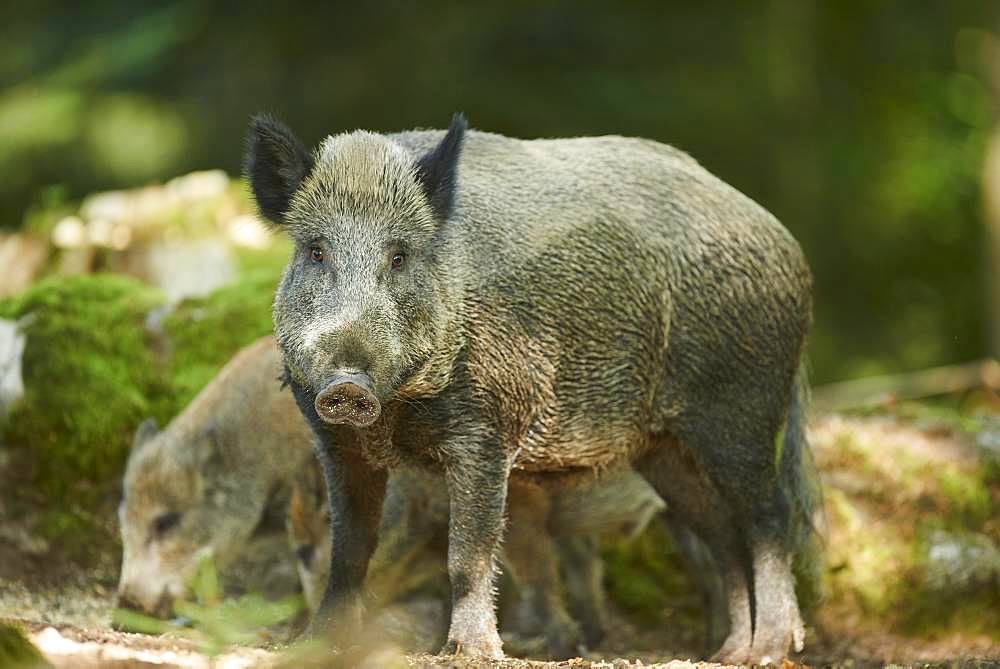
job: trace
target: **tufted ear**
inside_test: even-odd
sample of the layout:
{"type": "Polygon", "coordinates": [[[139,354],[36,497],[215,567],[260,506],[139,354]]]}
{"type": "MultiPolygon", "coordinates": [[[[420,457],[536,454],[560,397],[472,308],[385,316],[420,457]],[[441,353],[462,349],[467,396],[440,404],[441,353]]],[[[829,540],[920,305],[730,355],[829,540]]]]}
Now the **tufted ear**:
{"type": "Polygon", "coordinates": [[[208,476],[222,468],[225,464],[220,442],[219,431],[213,419],[206,425],[193,434],[184,437],[183,441],[178,443],[172,457],[174,463],[183,470],[191,472],[197,472],[204,476],[208,476]]]}
{"type": "Polygon", "coordinates": [[[142,445],[150,440],[158,434],[158,428],[156,420],[150,416],[139,425],[134,434],[132,448],[134,450],[138,450],[142,445]]]}
{"type": "Polygon", "coordinates": [[[293,195],[315,166],[312,156],[288,127],[273,116],[261,113],[252,117],[245,141],[244,174],[249,182],[261,214],[273,223],[282,224],[293,195]]]}
{"type": "Polygon", "coordinates": [[[467,126],[467,122],[463,114],[457,112],[453,117],[449,128],[441,142],[432,150],[417,161],[417,171],[418,179],[439,221],[445,221],[450,217],[454,203],[454,196],[457,179],[457,167],[467,126]]]}
{"type": "Polygon", "coordinates": [[[220,442],[219,431],[213,420],[209,423],[195,443],[195,458],[203,472],[207,472],[212,469],[223,467],[223,456],[220,442]]]}

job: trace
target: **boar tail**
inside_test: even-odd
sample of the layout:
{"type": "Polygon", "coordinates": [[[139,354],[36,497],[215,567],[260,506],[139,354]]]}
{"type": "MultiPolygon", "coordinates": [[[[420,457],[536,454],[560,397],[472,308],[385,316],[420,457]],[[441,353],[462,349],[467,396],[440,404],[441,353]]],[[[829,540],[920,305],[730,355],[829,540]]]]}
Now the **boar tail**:
{"type": "Polygon", "coordinates": [[[822,576],[824,572],[822,529],[824,525],[822,493],[818,474],[809,445],[806,432],[808,415],[809,390],[806,366],[804,360],[800,365],[791,395],[783,438],[779,468],[780,482],[790,504],[789,540],[793,555],[793,569],[800,606],[804,613],[822,601],[823,589],[822,576]]]}

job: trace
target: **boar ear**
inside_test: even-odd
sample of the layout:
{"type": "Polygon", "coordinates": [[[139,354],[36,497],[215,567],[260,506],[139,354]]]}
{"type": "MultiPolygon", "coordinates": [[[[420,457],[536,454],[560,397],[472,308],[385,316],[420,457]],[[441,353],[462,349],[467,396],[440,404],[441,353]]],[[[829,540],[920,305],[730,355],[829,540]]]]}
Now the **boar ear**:
{"type": "Polygon", "coordinates": [[[257,114],[252,119],[247,133],[243,168],[245,176],[249,182],[261,214],[275,224],[282,224],[284,215],[288,210],[292,196],[315,166],[311,155],[288,127],[270,114],[257,114]]]}
{"type": "Polygon", "coordinates": [[[222,450],[221,450],[218,430],[214,422],[210,422],[203,432],[201,437],[196,445],[197,452],[196,457],[200,466],[203,471],[207,471],[223,464],[222,450]]]}
{"type": "Polygon", "coordinates": [[[155,418],[149,417],[141,423],[134,434],[132,447],[134,451],[150,440],[158,434],[158,427],[155,418]]]}
{"type": "Polygon", "coordinates": [[[223,459],[216,427],[214,421],[210,421],[208,425],[185,440],[183,448],[178,450],[177,459],[178,463],[184,470],[197,471],[204,475],[223,464],[223,459]]]}
{"type": "Polygon", "coordinates": [[[439,221],[446,221],[452,212],[457,175],[457,166],[462,147],[467,122],[463,114],[457,112],[453,117],[449,128],[441,142],[432,150],[417,161],[417,171],[418,179],[439,221]]]}

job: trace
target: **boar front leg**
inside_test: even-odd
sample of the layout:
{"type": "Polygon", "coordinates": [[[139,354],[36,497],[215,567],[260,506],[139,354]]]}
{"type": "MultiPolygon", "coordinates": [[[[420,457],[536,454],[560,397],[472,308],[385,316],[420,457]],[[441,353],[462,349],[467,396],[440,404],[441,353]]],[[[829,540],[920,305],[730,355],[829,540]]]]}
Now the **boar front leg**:
{"type": "Polygon", "coordinates": [[[349,639],[357,639],[360,628],[362,611],[361,590],[371,556],[377,543],[378,529],[385,492],[387,471],[374,469],[357,453],[321,443],[317,445],[316,451],[322,466],[328,494],[332,542],[329,579],[321,604],[312,624],[313,636],[328,635],[337,647],[344,647],[349,639]]]}
{"type": "Polygon", "coordinates": [[[448,569],[452,593],[452,613],[448,639],[441,653],[485,657],[499,659],[503,657],[502,644],[497,628],[493,585],[496,555],[503,528],[503,519],[509,469],[507,459],[497,444],[493,449],[485,445],[478,452],[470,453],[468,448],[459,448],[464,454],[451,460],[445,469],[450,502],[448,569]]]}

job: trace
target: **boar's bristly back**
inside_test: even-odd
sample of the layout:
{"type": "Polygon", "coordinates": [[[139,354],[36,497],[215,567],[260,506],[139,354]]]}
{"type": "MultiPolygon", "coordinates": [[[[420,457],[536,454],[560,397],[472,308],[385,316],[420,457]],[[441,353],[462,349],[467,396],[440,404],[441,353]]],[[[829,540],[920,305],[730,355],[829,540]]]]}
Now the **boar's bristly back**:
{"type": "Polygon", "coordinates": [[[314,167],[314,161],[310,153],[286,125],[271,115],[262,113],[254,116],[251,120],[247,135],[243,169],[245,176],[250,184],[261,214],[276,225],[284,223],[283,217],[289,207],[292,196],[314,167]]]}

